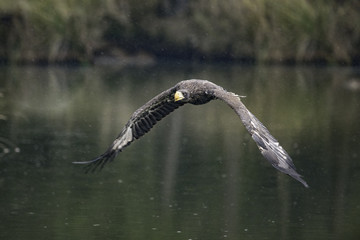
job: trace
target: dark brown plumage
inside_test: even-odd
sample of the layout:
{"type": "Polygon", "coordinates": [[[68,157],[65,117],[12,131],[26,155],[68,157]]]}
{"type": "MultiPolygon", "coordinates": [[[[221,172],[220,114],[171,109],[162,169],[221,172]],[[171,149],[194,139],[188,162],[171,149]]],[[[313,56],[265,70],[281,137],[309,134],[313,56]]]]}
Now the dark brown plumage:
{"type": "Polygon", "coordinates": [[[215,99],[220,99],[227,103],[237,114],[241,119],[243,123],[257,145],[263,156],[278,170],[289,175],[300,182],[307,188],[307,184],[296,171],[295,167],[288,153],[282,148],[277,140],[272,136],[268,130],[245,106],[241,101],[239,96],[233,93],[227,91],[221,87],[211,82],[204,80],[197,80],[193,79],[180,82],[173,87],[159,94],[137,110],[133,114],[119,135],[105,153],[90,161],[82,162],[73,162],[76,164],[88,164],[85,171],[94,171],[99,167],[101,168],[108,162],[112,161],[116,156],[120,152],[133,141],[141,137],[146,133],[159,121],[177,108],[187,103],[198,105],[203,104],[215,99]]]}

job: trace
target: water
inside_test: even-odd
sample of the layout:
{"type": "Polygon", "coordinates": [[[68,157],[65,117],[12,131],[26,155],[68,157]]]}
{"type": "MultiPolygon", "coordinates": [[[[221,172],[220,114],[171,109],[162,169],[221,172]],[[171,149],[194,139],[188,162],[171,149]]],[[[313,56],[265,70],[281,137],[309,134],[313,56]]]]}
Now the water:
{"type": "Polygon", "coordinates": [[[0,235],[0,239],[239,239],[359,239],[360,209],[360,110],[359,70],[350,68],[280,67],[265,67],[214,65],[169,65],[160,67],[140,69],[41,67],[0,67],[0,235]],[[299,172],[311,187],[307,189],[293,179],[275,170],[264,159],[234,112],[222,102],[214,101],[202,106],[184,106],[157,124],[150,132],[130,146],[100,172],[93,174],[84,174],[81,167],[70,162],[88,160],[102,153],[118,134],[133,111],[157,94],[181,80],[190,78],[208,79],[240,95],[247,95],[243,102],[270,130],[292,157],[299,172]]]}

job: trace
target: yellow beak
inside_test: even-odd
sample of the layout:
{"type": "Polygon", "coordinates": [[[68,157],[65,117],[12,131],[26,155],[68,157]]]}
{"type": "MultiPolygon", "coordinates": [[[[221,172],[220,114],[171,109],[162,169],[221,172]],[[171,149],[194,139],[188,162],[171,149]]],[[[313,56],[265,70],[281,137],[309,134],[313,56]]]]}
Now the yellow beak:
{"type": "Polygon", "coordinates": [[[184,97],[182,93],[178,91],[177,91],[174,96],[174,98],[175,102],[180,100],[184,99],[184,97]]]}

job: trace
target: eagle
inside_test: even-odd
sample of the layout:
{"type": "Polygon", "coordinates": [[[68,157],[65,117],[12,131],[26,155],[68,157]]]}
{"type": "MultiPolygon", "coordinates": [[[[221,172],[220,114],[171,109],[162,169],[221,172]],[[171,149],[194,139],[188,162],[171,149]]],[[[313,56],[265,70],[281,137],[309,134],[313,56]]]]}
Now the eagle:
{"type": "Polygon", "coordinates": [[[306,187],[310,187],[297,171],[290,156],[279,143],[270,133],[268,129],[250,112],[242,102],[239,95],[228,91],[222,87],[206,80],[192,79],[178,82],[177,84],[169,89],[162,92],[146,103],[134,112],[118,136],[104,153],[94,159],[89,161],[73,162],[75,164],[85,164],[85,172],[94,171],[99,168],[102,169],[106,163],[113,161],[115,157],[135,140],[147,133],[156,123],[181,106],[188,103],[196,105],[206,104],[212,100],[218,99],[223,101],[232,108],[239,117],[259,149],[261,153],[270,163],[273,167],[282,172],[289,175],[301,183],[306,187]]]}

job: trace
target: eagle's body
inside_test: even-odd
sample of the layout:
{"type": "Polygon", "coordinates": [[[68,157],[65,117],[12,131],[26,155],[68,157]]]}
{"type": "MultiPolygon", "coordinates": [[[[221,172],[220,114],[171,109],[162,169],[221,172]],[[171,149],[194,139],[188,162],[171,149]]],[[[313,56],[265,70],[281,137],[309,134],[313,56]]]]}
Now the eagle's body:
{"type": "Polygon", "coordinates": [[[248,131],[257,145],[262,154],[275,168],[291,176],[302,183],[307,188],[307,184],[296,171],[295,167],[290,157],[284,149],[280,146],[278,141],[273,137],[267,129],[245,106],[241,101],[239,96],[233,93],[227,91],[221,87],[213,83],[206,80],[197,80],[193,79],[180,82],[173,87],[161,93],[149,101],[133,113],[129,120],[117,138],[105,153],[90,161],[84,162],[74,162],[78,164],[88,164],[87,170],[94,170],[100,166],[101,168],[108,162],[113,160],[119,152],[120,152],[133,141],[139,138],[151,129],[157,122],[177,108],[187,103],[198,105],[203,104],[215,99],[220,99],[227,103],[239,116],[248,131]]]}

